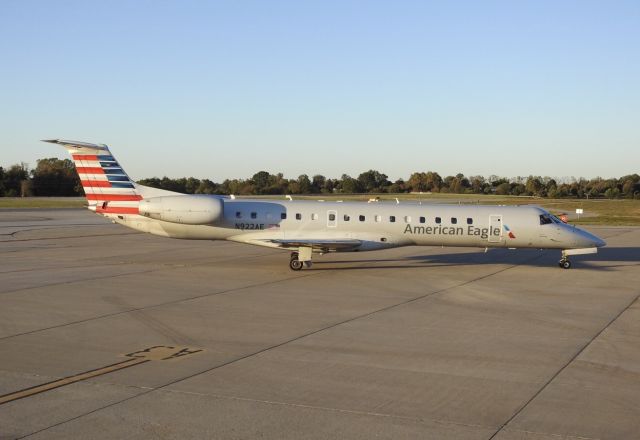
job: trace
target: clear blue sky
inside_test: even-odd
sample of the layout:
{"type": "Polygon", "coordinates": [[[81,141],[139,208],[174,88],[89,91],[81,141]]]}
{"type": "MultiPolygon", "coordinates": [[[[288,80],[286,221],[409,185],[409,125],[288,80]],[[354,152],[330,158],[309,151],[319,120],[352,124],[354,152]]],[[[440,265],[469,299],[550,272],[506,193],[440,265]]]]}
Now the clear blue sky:
{"type": "Polygon", "coordinates": [[[619,176],[640,171],[640,1],[426,2],[325,1],[51,1],[7,0],[0,2],[0,164],[6,165],[67,154],[38,139],[59,138],[107,143],[133,178],[194,176],[218,181],[230,177],[248,177],[260,170],[284,173],[286,177],[320,173],[332,178],[376,168],[395,180],[417,170],[486,175],[619,176]]]}

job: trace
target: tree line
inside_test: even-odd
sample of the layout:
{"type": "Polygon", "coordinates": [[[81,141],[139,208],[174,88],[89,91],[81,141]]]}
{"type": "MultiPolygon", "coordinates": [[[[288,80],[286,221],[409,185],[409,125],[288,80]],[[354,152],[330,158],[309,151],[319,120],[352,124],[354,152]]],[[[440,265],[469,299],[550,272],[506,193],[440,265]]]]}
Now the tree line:
{"type": "MultiPolygon", "coordinates": [[[[304,174],[294,179],[285,178],[282,173],[272,174],[266,171],[257,172],[249,179],[227,179],[219,184],[208,179],[156,177],[138,180],[140,184],[188,194],[281,195],[288,194],[349,194],[372,193],[429,193],[517,195],[556,198],[640,198],[640,176],[636,174],[615,178],[605,179],[598,177],[592,179],[574,178],[560,182],[550,177],[533,176],[508,178],[496,176],[466,176],[459,174],[443,177],[436,172],[414,172],[407,180],[401,179],[391,182],[385,174],[375,170],[368,170],[355,177],[344,174],[339,178],[328,178],[322,175],[309,176],[304,174]]],[[[67,159],[48,158],[38,160],[35,168],[30,171],[25,163],[13,165],[8,168],[0,167],[0,196],[80,196],[84,194],[72,160],[67,159]]]]}

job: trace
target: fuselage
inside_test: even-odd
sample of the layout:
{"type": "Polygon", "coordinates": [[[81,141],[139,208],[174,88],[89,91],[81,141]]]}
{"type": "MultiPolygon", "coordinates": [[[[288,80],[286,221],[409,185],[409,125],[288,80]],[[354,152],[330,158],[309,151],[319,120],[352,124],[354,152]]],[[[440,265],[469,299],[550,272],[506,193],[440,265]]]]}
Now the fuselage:
{"type": "Polygon", "coordinates": [[[355,239],[363,242],[356,250],[371,250],[410,245],[572,249],[603,246],[604,242],[588,232],[561,222],[542,208],[530,206],[458,205],[373,202],[284,201],[270,200],[224,199],[223,218],[214,225],[187,225],[150,219],[140,215],[108,215],[116,221],[137,230],[167,237],[187,239],[230,240],[266,246],[281,247],[270,240],[316,239],[355,239]]]}

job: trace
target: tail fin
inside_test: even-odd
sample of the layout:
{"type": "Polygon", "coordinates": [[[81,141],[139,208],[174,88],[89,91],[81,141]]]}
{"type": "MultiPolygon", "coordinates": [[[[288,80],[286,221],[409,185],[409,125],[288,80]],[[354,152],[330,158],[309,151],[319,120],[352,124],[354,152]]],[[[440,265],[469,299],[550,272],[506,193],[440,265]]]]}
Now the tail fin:
{"type": "Polygon", "coordinates": [[[160,192],[165,193],[170,192],[146,187],[136,184],[125,172],[113,156],[107,146],[103,144],[95,144],[66,140],[53,139],[43,141],[63,145],[71,155],[78,173],[89,205],[89,209],[101,214],[138,214],[138,205],[143,196],[156,195],[160,192]]]}

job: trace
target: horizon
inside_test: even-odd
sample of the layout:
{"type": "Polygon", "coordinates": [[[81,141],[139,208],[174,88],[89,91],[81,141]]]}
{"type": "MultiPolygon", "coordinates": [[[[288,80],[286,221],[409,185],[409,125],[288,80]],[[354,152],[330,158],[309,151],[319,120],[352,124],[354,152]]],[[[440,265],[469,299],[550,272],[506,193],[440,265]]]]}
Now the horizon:
{"type": "MultiPolygon", "coordinates": [[[[639,175],[639,172],[615,176],[554,176],[535,174],[531,174],[524,176],[514,176],[500,175],[493,173],[489,175],[467,174],[462,174],[466,178],[470,178],[478,176],[483,177],[488,183],[491,177],[495,177],[499,179],[506,179],[512,182],[525,183],[527,178],[532,177],[544,179],[554,179],[558,184],[567,183],[571,183],[582,179],[589,180],[593,180],[600,179],[604,180],[619,179],[631,175],[639,175]]],[[[237,176],[223,179],[217,179],[205,176],[183,175],[178,176],[158,175],[134,177],[127,171],[127,166],[122,164],[116,155],[114,155],[125,172],[136,181],[145,179],[162,178],[176,179],[185,178],[193,178],[201,180],[208,179],[215,183],[220,183],[227,179],[232,180],[248,180],[252,179],[254,175],[260,172],[266,172],[274,176],[282,173],[284,179],[295,179],[304,174],[311,179],[315,176],[320,175],[328,179],[341,179],[344,173],[334,176],[328,176],[317,173],[304,173],[297,175],[288,176],[280,171],[273,172],[268,170],[257,170],[248,176],[242,177],[237,176]]],[[[413,173],[427,173],[431,172],[436,173],[443,179],[450,176],[454,177],[459,173],[443,174],[436,170],[425,169],[412,171],[408,175],[393,179],[387,175],[388,180],[393,183],[399,179],[406,181],[410,178],[413,173]]],[[[37,162],[32,165],[24,161],[11,164],[0,163],[0,168],[8,169],[10,166],[24,164],[29,172],[35,169],[37,162]]],[[[359,175],[368,171],[376,171],[386,175],[384,170],[367,169],[359,171],[353,174],[347,174],[352,178],[357,179],[359,175]]],[[[67,160],[72,161],[70,157],[62,157],[53,156],[38,158],[38,160],[47,159],[67,160]]]]}
{"type": "Polygon", "coordinates": [[[226,3],[192,1],[169,3],[116,1],[105,3],[27,1],[6,3],[0,18],[4,67],[0,72],[2,83],[0,162],[8,166],[23,161],[34,166],[37,158],[64,156],[38,139],[59,138],[107,144],[131,176],[190,176],[215,180],[248,178],[260,170],[278,170],[287,176],[320,174],[334,179],[372,169],[386,173],[393,182],[416,171],[436,170],[440,175],[557,176],[561,178],[615,178],[640,172],[640,89],[636,84],[640,73],[640,2],[625,1],[608,4],[593,2],[463,2],[452,4],[345,2],[298,3],[293,1],[226,3]]]}

